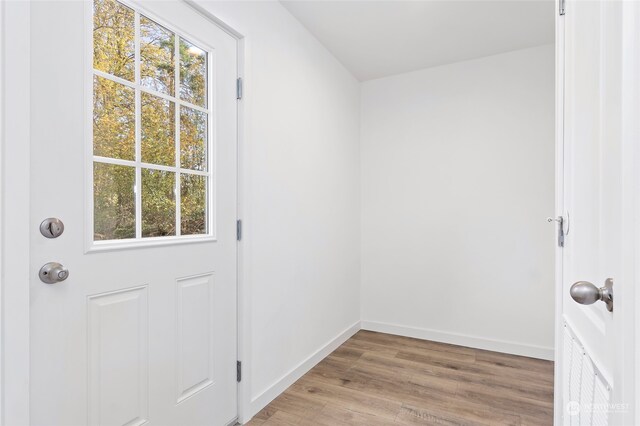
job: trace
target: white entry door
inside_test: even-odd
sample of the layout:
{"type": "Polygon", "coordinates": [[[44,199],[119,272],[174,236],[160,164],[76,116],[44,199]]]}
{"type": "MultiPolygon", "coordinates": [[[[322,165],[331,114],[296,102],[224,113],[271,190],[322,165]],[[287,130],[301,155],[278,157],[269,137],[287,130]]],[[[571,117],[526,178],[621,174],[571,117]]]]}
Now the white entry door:
{"type": "MultiPolygon", "coordinates": [[[[182,1],[118,2],[114,0],[37,1],[31,2],[31,244],[30,417],[33,425],[224,425],[236,418],[236,163],[237,158],[236,40],[182,1]],[[65,229],[57,238],[46,238],[38,228],[45,218],[58,218],[65,229]]],[[[43,234],[54,234],[61,228],[56,222],[43,224],[43,234]]]]}
{"type": "Polygon", "coordinates": [[[562,299],[558,363],[561,397],[559,411],[563,424],[580,425],[615,425],[632,424],[633,396],[628,390],[634,386],[633,364],[628,362],[633,353],[630,307],[633,302],[630,291],[634,284],[624,272],[625,262],[632,262],[627,243],[634,232],[629,228],[624,230],[625,210],[630,207],[623,197],[624,155],[622,133],[623,9],[622,2],[580,0],[567,2],[565,15],[559,19],[560,66],[564,65],[564,101],[563,128],[564,132],[563,199],[565,241],[563,250],[562,299]],[[597,295],[595,288],[604,288],[608,280],[612,285],[613,303],[611,312],[603,301],[585,300],[597,295]],[[571,286],[581,281],[573,292],[586,305],[576,302],[571,294],[571,286]]]}

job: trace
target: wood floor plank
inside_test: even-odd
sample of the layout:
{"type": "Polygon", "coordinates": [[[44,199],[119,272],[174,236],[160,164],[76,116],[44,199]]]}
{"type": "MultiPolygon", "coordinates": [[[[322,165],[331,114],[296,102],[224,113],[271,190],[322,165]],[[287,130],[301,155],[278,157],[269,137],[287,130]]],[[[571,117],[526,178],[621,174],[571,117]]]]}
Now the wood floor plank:
{"type": "Polygon", "coordinates": [[[426,382],[438,379],[452,381],[456,383],[475,383],[504,388],[531,398],[540,398],[544,400],[553,400],[553,384],[548,378],[538,379],[532,379],[526,376],[521,378],[517,371],[509,370],[509,375],[501,368],[493,366],[473,365],[449,364],[420,362],[421,360],[409,360],[396,357],[391,359],[383,355],[372,353],[365,353],[358,362],[366,363],[372,367],[379,365],[389,368],[393,368],[404,373],[426,382]],[[518,387],[513,385],[519,383],[518,387]],[[521,383],[524,379],[525,383],[521,383]]]}
{"type": "Polygon", "coordinates": [[[249,424],[255,426],[319,425],[324,426],[359,425],[375,426],[386,425],[551,425],[553,421],[553,362],[379,333],[360,331],[312,369],[254,417],[249,424]]]}
{"type": "Polygon", "coordinates": [[[282,411],[276,411],[271,417],[262,424],[262,426],[297,426],[305,424],[308,424],[306,420],[299,416],[289,413],[282,411]]]}
{"type": "Polygon", "coordinates": [[[247,426],[260,426],[264,424],[266,420],[254,417],[248,422],[244,424],[247,426]]]}
{"type": "Polygon", "coordinates": [[[349,360],[356,360],[366,351],[343,345],[338,348],[331,354],[335,357],[342,358],[349,360]]]}
{"type": "Polygon", "coordinates": [[[543,401],[535,400],[519,396],[513,393],[497,390],[487,386],[464,383],[460,385],[456,393],[461,399],[477,402],[491,408],[501,408],[508,407],[509,409],[522,415],[526,414],[530,416],[545,418],[553,415],[553,401],[543,401]]]}
{"type": "Polygon", "coordinates": [[[351,338],[357,340],[364,340],[369,342],[382,344],[399,349],[427,349],[453,353],[467,354],[474,355],[475,349],[466,347],[443,343],[407,337],[375,332],[365,330],[361,330],[351,338]]]}
{"type": "Polygon", "coordinates": [[[466,406],[451,406],[446,408],[434,407],[422,408],[405,404],[402,408],[396,420],[397,424],[427,424],[450,425],[466,425],[473,426],[480,425],[484,426],[491,425],[520,425],[521,421],[519,416],[511,413],[466,406]]]}
{"type": "Polygon", "coordinates": [[[378,343],[362,339],[357,339],[353,338],[346,341],[343,346],[356,349],[366,352],[370,352],[386,354],[392,356],[398,353],[398,348],[390,346],[387,344],[378,343]]]}
{"type": "Polygon", "coordinates": [[[546,380],[532,380],[529,376],[520,377],[517,371],[509,370],[509,374],[494,366],[475,366],[466,368],[456,365],[452,368],[450,364],[442,365],[430,364],[401,359],[388,359],[377,354],[365,353],[355,366],[367,363],[372,372],[375,365],[382,365],[395,370],[399,376],[410,375],[417,381],[429,385],[440,381],[458,383],[469,383],[489,386],[498,390],[502,390],[514,393],[524,397],[545,401],[553,401],[553,383],[546,380]]]}
{"type": "Polygon", "coordinates": [[[286,391],[269,404],[273,409],[295,415],[303,419],[311,419],[318,414],[326,404],[324,401],[299,393],[291,391],[286,391]]]}
{"type": "Polygon", "coordinates": [[[533,371],[523,369],[507,368],[498,365],[488,364],[482,364],[475,362],[462,362],[452,359],[436,358],[427,354],[422,355],[417,353],[400,351],[396,357],[403,360],[412,361],[434,367],[439,367],[454,371],[461,371],[465,373],[469,373],[484,374],[488,375],[493,374],[517,382],[531,382],[543,385],[546,384],[552,384],[553,380],[553,374],[546,375],[533,371]]]}
{"type": "Polygon", "coordinates": [[[490,364],[495,366],[508,367],[518,369],[524,369],[541,373],[548,375],[553,375],[554,367],[554,363],[551,361],[537,359],[521,356],[515,356],[507,354],[481,350],[477,350],[476,355],[476,361],[481,364],[490,364]]]}
{"type": "Polygon", "coordinates": [[[344,408],[333,406],[326,406],[313,421],[313,425],[330,426],[348,426],[352,425],[361,426],[388,426],[391,422],[387,419],[380,418],[374,415],[355,411],[344,408]]]}
{"type": "Polygon", "coordinates": [[[357,412],[368,413],[375,415],[382,418],[393,420],[399,411],[401,406],[400,402],[396,400],[381,397],[355,389],[321,382],[303,377],[292,386],[296,391],[315,396],[326,401],[326,406],[340,407],[349,409],[357,412]]]}

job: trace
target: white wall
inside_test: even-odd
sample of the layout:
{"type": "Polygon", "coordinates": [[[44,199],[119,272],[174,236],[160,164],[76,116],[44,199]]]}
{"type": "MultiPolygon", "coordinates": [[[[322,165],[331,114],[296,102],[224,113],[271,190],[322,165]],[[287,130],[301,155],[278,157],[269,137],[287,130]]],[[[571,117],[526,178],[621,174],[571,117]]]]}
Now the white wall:
{"type": "Polygon", "coordinates": [[[554,288],[553,226],[544,221],[554,210],[554,46],[547,45],[365,82],[362,86],[361,146],[362,214],[362,327],[515,353],[551,358],[553,354],[554,288]]]}
{"type": "Polygon", "coordinates": [[[247,418],[287,387],[293,379],[324,354],[306,361],[332,341],[335,345],[356,330],[359,323],[359,245],[360,241],[359,164],[359,82],[277,2],[210,2],[197,0],[199,5],[245,36],[245,96],[243,100],[247,125],[243,144],[242,187],[244,230],[242,280],[245,295],[244,306],[251,321],[241,327],[250,334],[249,347],[243,347],[240,353],[251,358],[249,367],[245,364],[245,391],[252,404],[242,417],[247,418]]]}

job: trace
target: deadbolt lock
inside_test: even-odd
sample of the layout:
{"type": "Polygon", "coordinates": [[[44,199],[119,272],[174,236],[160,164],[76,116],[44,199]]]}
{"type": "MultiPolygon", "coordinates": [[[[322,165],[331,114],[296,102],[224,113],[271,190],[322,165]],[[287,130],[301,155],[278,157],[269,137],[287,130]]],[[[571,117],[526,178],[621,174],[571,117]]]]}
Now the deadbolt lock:
{"type": "Polygon", "coordinates": [[[51,239],[59,237],[64,231],[64,224],[60,219],[56,218],[46,218],[40,225],[40,231],[43,236],[51,239]]]}

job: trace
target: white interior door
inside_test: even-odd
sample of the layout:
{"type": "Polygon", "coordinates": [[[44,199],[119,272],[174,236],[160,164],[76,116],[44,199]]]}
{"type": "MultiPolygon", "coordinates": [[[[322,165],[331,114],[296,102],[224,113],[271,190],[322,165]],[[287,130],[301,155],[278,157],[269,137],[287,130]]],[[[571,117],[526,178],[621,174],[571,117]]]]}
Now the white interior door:
{"type": "Polygon", "coordinates": [[[564,18],[564,46],[559,39],[564,61],[564,229],[567,234],[563,251],[562,326],[561,370],[559,387],[562,391],[562,418],[564,424],[583,425],[629,424],[626,416],[630,415],[629,395],[625,395],[626,381],[634,380],[624,361],[625,304],[622,295],[631,284],[623,279],[623,220],[622,177],[623,163],[621,129],[622,95],[621,91],[622,61],[622,7],[620,2],[592,1],[568,1],[564,18]],[[612,279],[615,298],[612,313],[601,300],[588,305],[578,304],[570,295],[570,286],[579,281],[586,281],[603,288],[607,279],[612,279]]]}
{"type": "MultiPolygon", "coordinates": [[[[236,417],[236,127],[236,40],[181,1],[119,3],[114,0],[44,1],[31,3],[31,269],[31,422],[35,425],[130,425],[147,423],[161,425],[224,425],[236,417]],[[47,262],[58,262],[70,271],[66,280],[47,285],[37,273],[47,262]],[[38,229],[42,219],[56,217],[64,223],[64,231],[58,238],[45,238],[38,229]]],[[[64,278],[55,267],[46,275],[55,279],[64,278]]]]}

